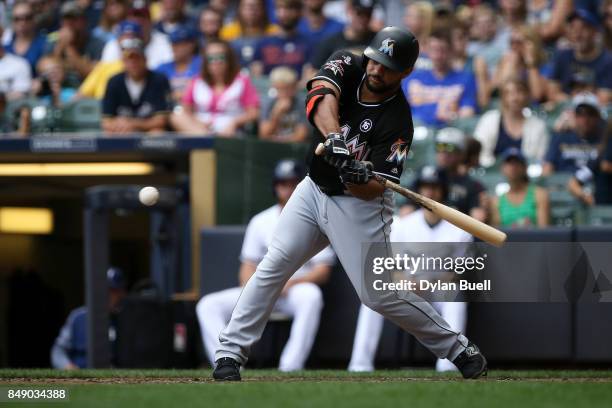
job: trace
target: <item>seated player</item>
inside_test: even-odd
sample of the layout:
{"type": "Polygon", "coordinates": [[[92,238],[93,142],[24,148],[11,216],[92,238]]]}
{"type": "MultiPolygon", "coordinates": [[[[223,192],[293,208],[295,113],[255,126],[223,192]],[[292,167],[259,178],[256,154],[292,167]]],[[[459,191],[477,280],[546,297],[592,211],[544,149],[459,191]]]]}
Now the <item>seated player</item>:
{"type": "Polygon", "coordinates": [[[260,139],[288,143],[305,141],[308,133],[308,122],[303,107],[303,100],[297,96],[298,76],[294,71],[286,67],[278,67],[273,69],[270,76],[271,88],[274,92],[274,96],[269,96],[264,99],[261,118],[259,126],[259,135],[260,139]]]}
{"type": "MultiPolygon", "coordinates": [[[[471,235],[439,217],[430,211],[420,209],[393,223],[390,236],[391,242],[411,242],[418,243],[441,242],[460,243],[471,242],[473,239],[471,235]]],[[[348,367],[349,371],[374,371],[374,360],[384,321],[383,316],[363,305],[360,309],[351,359],[348,367]]],[[[427,166],[421,169],[419,176],[415,183],[414,189],[420,194],[436,201],[444,203],[448,193],[448,183],[442,171],[432,166],[427,166]]],[[[465,332],[467,316],[467,303],[452,301],[433,302],[434,307],[454,331],[465,332]]],[[[467,249],[462,245],[436,246],[430,245],[426,249],[436,251],[435,256],[445,257],[450,256],[454,257],[464,255],[456,252],[460,250],[464,251],[467,249]]],[[[445,371],[456,370],[455,365],[447,359],[438,359],[436,366],[436,371],[445,371]]],[[[437,279],[447,278],[448,272],[436,272],[432,275],[437,279]]],[[[424,272],[416,272],[420,279],[426,279],[424,272]]]]}
{"type": "MultiPolygon", "coordinates": [[[[66,321],[54,343],[51,352],[51,363],[53,368],[70,370],[87,368],[87,310],[85,306],[81,306],[71,311],[66,321]]],[[[110,267],[107,272],[107,278],[109,293],[109,305],[110,316],[109,341],[115,342],[115,328],[113,316],[117,313],[121,301],[125,296],[125,278],[121,269],[114,267],[110,267]]]]}
{"type": "Polygon", "coordinates": [[[116,75],[110,79],[102,103],[102,128],[108,134],[124,134],[134,132],[159,132],[165,130],[169,111],[170,87],[167,79],[164,75],[148,70],[142,40],[135,38],[129,38],[121,41],[120,45],[123,53],[123,60],[125,71],[116,75]]]}
{"type": "MultiPolygon", "coordinates": [[[[303,176],[303,170],[295,160],[283,160],[278,163],[274,171],[274,190],[278,203],[253,217],[247,228],[243,244],[241,257],[242,263],[239,276],[241,286],[206,295],[198,303],[196,309],[204,343],[210,363],[214,366],[215,352],[219,346],[219,334],[228,323],[235,305],[242,291],[242,287],[251,277],[255,271],[258,263],[262,260],[272,239],[281,211],[303,176]]],[[[291,315],[293,319],[290,336],[280,358],[279,371],[291,371],[303,369],[314,341],[319,325],[320,313],[323,307],[323,300],[320,285],[327,281],[336,257],[328,246],[303,265],[287,282],[282,290],[281,296],[274,306],[274,310],[284,314],[291,315]]]]}

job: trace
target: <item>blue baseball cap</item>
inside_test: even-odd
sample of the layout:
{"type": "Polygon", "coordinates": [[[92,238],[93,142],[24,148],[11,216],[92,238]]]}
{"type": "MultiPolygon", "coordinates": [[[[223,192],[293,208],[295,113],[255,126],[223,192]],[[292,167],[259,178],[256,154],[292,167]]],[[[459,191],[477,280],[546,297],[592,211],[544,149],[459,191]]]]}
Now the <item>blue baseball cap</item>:
{"type": "Polygon", "coordinates": [[[141,38],[143,34],[141,25],[133,21],[128,20],[124,20],[119,24],[118,29],[118,36],[121,36],[130,34],[136,37],[141,38]]]}
{"type": "Polygon", "coordinates": [[[111,266],[107,271],[107,281],[109,289],[121,289],[125,288],[125,277],[123,272],[121,268],[111,266]]]}
{"type": "Polygon", "coordinates": [[[198,36],[198,32],[193,28],[189,26],[180,26],[171,32],[169,36],[171,43],[175,43],[187,41],[195,41],[198,36]]]}
{"type": "Polygon", "coordinates": [[[527,161],[525,157],[519,148],[514,147],[510,147],[505,150],[504,151],[501,155],[501,159],[503,163],[511,159],[516,159],[523,163],[525,165],[527,161]]]}
{"type": "Polygon", "coordinates": [[[588,10],[583,8],[576,8],[568,17],[567,21],[570,22],[577,18],[585,22],[595,28],[599,28],[601,23],[597,15],[594,14],[588,10]]]}

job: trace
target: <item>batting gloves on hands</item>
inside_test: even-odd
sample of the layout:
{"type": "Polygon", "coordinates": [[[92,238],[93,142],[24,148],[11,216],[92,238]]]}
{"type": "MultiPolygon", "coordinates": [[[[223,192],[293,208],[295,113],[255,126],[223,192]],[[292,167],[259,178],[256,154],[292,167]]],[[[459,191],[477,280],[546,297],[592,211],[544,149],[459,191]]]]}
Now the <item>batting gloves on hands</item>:
{"type": "Polygon", "coordinates": [[[349,160],[351,161],[346,162],[343,166],[339,168],[339,175],[343,183],[358,184],[367,184],[373,176],[372,169],[373,171],[373,166],[371,162],[354,160],[349,160]]]}
{"type": "Polygon", "coordinates": [[[351,160],[350,153],[343,138],[341,134],[337,133],[328,134],[324,143],[325,150],[324,151],[324,160],[329,164],[337,168],[339,168],[344,165],[351,160]]]}

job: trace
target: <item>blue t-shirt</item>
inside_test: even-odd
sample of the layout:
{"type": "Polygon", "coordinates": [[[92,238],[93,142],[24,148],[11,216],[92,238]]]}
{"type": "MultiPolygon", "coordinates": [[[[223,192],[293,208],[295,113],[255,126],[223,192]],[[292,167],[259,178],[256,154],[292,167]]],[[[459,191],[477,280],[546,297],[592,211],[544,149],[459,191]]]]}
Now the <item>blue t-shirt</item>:
{"type": "Polygon", "coordinates": [[[147,118],[151,117],[157,113],[168,112],[170,109],[170,88],[168,80],[164,75],[152,71],[148,71],[147,78],[141,94],[137,101],[132,100],[126,86],[126,74],[123,72],[116,75],[111,78],[108,83],[105,95],[102,101],[102,111],[104,116],[109,117],[115,117],[120,116],[136,118],[147,118]]]}
{"type": "Polygon", "coordinates": [[[309,60],[311,52],[311,46],[308,41],[304,36],[298,34],[291,37],[270,36],[265,37],[259,42],[255,51],[254,61],[263,62],[264,71],[265,75],[269,75],[272,69],[279,66],[287,66],[294,69],[300,76],[301,74],[303,65],[309,60]]]}
{"type": "Polygon", "coordinates": [[[240,65],[246,68],[254,61],[255,57],[255,53],[259,43],[262,39],[262,37],[239,37],[230,43],[235,52],[238,57],[240,65]]]}
{"type": "Polygon", "coordinates": [[[36,65],[38,61],[45,53],[47,42],[46,37],[42,35],[37,35],[32,42],[27,50],[24,54],[19,54],[15,52],[14,47],[15,37],[13,36],[9,42],[3,46],[6,51],[22,57],[26,59],[29,63],[31,67],[32,71],[32,75],[34,78],[36,71],[36,65]]]}
{"type": "Polygon", "coordinates": [[[549,77],[553,80],[559,82],[564,93],[571,93],[573,78],[580,77],[581,81],[600,89],[612,89],[612,54],[607,51],[603,51],[599,56],[588,62],[576,60],[573,50],[561,50],[556,53],[550,66],[549,77]]]}
{"type": "Polygon", "coordinates": [[[165,63],[156,68],[155,71],[165,75],[168,80],[169,80],[170,86],[173,92],[178,91],[183,92],[193,77],[197,76],[200,72],[202,60],[200,55],[195,55],[186,70],[182,72],[177,72],[175,62],[171,62],[165,63]]]}
{"type": "Polygon", "coordinates": [[[309,43],[314,44],[318,44],[325,38],[342,31],[344,29],[344,25],[340,22],[336,20],[327,18],[322,26],[318,30],[314,30],[309,27],[307,19],[303,16],[299,23],[298,28],[298,32],[302,35],[307,39],[309,43]]]}
{"type": "Polygon", "coordinates": [[[586,139],[581,137],[573,131],[553,135],[544,161],[553,164],[555,172],[575,172],[579,167],[587,166],[589,162],[597,159],[598,153],[597,147],[601,139],[597,136],[586,139]]]}
{"type": "Polygon", "coordinates": [[[464,107],[472,107],[476,113],[477,107],[476,79],[472,72],[450,70],[445,77],[439,78],[435,76],[433,71],[417,69],[402,81],[402,89],[412,109],[413,116],[428,125],[441,126],[446,124],[437,118],[436,111],[446,109],[457,110],[464,107]]]}

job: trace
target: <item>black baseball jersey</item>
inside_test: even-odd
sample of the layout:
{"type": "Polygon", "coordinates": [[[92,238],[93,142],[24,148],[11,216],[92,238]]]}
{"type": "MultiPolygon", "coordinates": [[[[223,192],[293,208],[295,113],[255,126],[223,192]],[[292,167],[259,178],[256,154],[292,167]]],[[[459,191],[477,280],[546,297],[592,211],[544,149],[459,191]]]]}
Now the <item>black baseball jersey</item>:
{"type": "MultiPolygon", "coordinates": [[[[359,90],[365,79],[365,71],[362,65],[362,59],[347,51],[338,51],[331,56],[315,76],[306,84],[309,90],[315,80],[327,80],[340,90],[339,109],[339,121],[341,132],[354,159],[372,162],[375,173],[395,182],[399,182],[404,162],[410,147],[413,135],[413,126],[410,108],[401,90],[383,102],[374,104],[360,101],[359,90]]],[[[326,163],[321,156],[315,155],[314,151],[317,145],[325,139],[317,132],[309,156],[309,176],[321,187],[328,191],[340,193],[345,189],[341,182],[336,168],[326,163]]]]}

